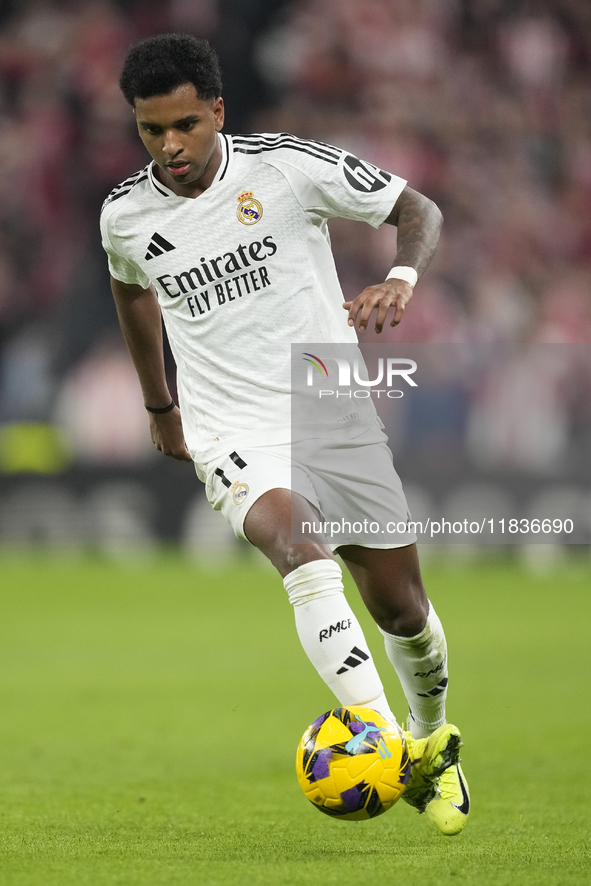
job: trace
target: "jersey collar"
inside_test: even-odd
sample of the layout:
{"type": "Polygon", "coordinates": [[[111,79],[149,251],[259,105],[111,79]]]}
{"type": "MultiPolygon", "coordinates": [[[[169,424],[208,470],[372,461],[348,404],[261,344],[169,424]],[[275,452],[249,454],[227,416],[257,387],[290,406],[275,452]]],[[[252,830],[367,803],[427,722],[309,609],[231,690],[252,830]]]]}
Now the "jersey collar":
{"type": "MultiPolygon", "coordinates": [[[[228,170],[230,159],[230,152],[229,148],[228,137],[222,133],[218,133],[218,137],[222,152],[222,158],[218,169],[210,187],[214,187],[217,183],[223,180],[228,170]]],[[[149,164],[148,171],[148,175],[150,184],[153,190],[163,197],[179,197],[174,192],[160,181],[157,177],[155,171],[157,164],[153,161],[149,164]]]]}

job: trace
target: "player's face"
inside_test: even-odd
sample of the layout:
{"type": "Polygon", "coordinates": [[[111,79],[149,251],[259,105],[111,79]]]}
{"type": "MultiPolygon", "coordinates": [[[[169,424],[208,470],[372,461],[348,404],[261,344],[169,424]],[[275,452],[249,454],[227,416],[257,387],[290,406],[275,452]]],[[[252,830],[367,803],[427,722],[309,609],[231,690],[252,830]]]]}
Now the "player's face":
{"type": "Polygon", "coordinates": [[[196,197],[211,185],[221,161],[221,153],[217,133],[222,129],[224,117],[223,99],[201,100],[192,84],[184,84],[171,93],[135,100],[134,111],[140,136],[145,146],[159,168],[161,181],[180,196],[196,197]]]}

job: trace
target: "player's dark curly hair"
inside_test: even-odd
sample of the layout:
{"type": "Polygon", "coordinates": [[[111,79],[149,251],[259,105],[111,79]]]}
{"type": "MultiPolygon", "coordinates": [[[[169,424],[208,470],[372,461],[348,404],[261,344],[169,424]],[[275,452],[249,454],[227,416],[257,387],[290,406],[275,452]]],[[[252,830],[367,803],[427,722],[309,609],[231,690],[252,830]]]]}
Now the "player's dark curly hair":
{"type": "Polygon", "coordinates": [[[144,99],[157,95],[167,95],[183,84],[190,83],[194,85],[200,100],[216,99],[221,94],[222,86],[218,57],[208,41],[188,35],[187,34],[161,34],[145,39],[132,47],[127,55],[119,82],[120,87],[127,102],[133,106],[136,98],[144,99]]]}

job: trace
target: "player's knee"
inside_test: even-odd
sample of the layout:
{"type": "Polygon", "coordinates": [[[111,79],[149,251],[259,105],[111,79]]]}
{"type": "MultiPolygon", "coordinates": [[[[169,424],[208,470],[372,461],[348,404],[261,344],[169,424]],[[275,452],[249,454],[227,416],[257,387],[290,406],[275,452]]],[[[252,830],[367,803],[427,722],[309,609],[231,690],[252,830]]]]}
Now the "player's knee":
{"type": "Polygon", "coordinates": [[[287,543],[278,543],[266,549],[260,548],[275,567],[283,578],[313,561],[335,562],[329,549],[324,546],[291,544],[287,543]]]}
{"type": "Polygon", "coordinates": [[[270,544],[258,547],[269,559],[283,577],[314,561],[322,561],[335,562],[330,549],[325,545],[311,543],[307,544],[296,544],[291,541],[291,526],[279,527],[270,544]]]}

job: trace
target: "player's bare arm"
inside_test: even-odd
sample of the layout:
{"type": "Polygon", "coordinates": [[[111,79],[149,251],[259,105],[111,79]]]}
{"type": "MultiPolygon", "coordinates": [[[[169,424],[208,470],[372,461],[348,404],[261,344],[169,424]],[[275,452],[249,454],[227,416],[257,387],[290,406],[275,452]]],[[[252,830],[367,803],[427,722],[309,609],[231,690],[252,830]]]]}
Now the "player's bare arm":
{"type": "MultiPolygon", "coordinates": [[[[397,252],[393,267],[414,268],[419,278],[430,263],[438,243],[443,218],[439,209],[433,201],[409,187],[405,187],[385,222],[398,226],[397,252]]],[[[413,286],[405,280],[392,277],[381,283],[367,287],[353,301],[345,302],[343,306],[349,313],[348,323],[352,326],[359,320],[359,331],[365,331],[372,311],[376,309],[375,331],[380,334],[390,309],[394,310],[390,325],[395,326],[401,321],[405,308],[413,295],[413,286]]]]}
{"type": "MultiPolygon", "coordinates": [[[[115,301],[121,328],[139,378],[146,406],[155,409],[165,408],[171,403],[172,398],[166,382],[164,362],[161,317],[156,295],[152,288],[145,289],[135,284],[126,284],[111,277],[111,287],[115,301]]],[[[159,414],[149,413],[151,437],[158,450],[169,456],[181,460],[192,461],[185,443],[179,410],[176,406],[170,411],[159,414]]]]}

